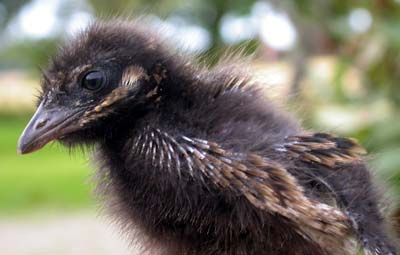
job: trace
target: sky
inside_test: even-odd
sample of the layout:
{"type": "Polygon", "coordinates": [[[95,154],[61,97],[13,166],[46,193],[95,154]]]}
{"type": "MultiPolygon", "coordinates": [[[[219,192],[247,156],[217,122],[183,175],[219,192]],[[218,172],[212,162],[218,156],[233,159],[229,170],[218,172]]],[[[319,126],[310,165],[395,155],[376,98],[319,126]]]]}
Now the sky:
{"type": "MultiPolygon", "coordinates": [[[[84,1],[72,0],[33,0],[21,9],[21,10],[12,21],[6,31],[10,40],[19,40],[27,38],[39,39],[59,34],[68,36],[86,27],[94,18],[93,12],[89,4],[84,1]],[[66,6],[69,7],[73,6],[73,10],[68,15],[62,19],[58,18],[61,12],[66,6]]],[[[249,39],[258,38],[264,43],[270,47],[278,51],[287,51],[295,47],[297,39],[297,32],[292,22],[286,13],[275,9],[268,2],[260,1],[254,4],[250,12],[246,15],[240,15],[233,13],[228,13],[223,17],[219,27],[222,39],[228,44],[234,44],[249,39]]],[[[164,20],[152,15],[153,24],[158,27],[161,27],[166,34],[176,39],[181,48],[190,52],[201,52],[207,49],[210,45],[211,40],[209,32],[204,28],[181,17],[173,15],[164,20]]],[[[370,13],[364,9],[359,8],[353,10],[348,16],[348,25],[355,33],[361,33],[368,30],[372,23],[372,19],[370,13]]]]}
{"type": "MultiPolygon", "coordinates": [[[[221,36],[226,43],[233,44],[248,39],[258,37],[271,47],[280,50],[288,50],[295,44],[296,38],[296,32],[290,20],[286,15],[275,10],[267,2],[257,2],[253,7],[250,14],[243,16],[239,16],[233,13],[228,13],[222,20],[220,27],[221,36]]],[[[72,1],[60,0],[34,0],[23,7],[19,13],[10,24],[7,32],[14,38],[19,39],[30,38],[37,39],[54,35],[62,30],[67,35],[72,34],[88,25],[94,18],[90,6],[83,1],[79,1],[75,8],[65,22],[58,18],[60,10],[66,3],[72,1]]],[[[204,28],[178,16],[172,16],[164,20],[154,17],[154,24],[162,27],[165,32],[175,38],[179,38],[178,42],[185,49],[190,52],[200,52],[206,50],[211,41],[209,32],[204,28]]]]}

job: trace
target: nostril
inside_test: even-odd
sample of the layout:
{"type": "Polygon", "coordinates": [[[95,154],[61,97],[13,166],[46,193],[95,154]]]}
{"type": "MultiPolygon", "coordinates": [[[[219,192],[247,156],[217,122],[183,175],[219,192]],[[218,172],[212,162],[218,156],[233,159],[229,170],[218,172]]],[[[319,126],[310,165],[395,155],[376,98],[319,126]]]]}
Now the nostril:
{"type": "Polygon", "coordinates": [[[48,119],[44,119],[44,120],[39,121],[35,128],[38,129],[39,129],[44,126],[45,126],[48,121],[48,119]]]}

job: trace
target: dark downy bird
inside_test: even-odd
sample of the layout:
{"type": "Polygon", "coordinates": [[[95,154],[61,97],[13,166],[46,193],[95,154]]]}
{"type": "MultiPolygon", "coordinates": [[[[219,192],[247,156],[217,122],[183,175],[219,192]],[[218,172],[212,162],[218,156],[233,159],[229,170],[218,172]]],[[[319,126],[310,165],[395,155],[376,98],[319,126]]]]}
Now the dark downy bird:
{"type": "Polygon", "coordinates": [[[179,255],[265,255],[284,254],[305,255],[356,254],[358,241],[368,254],[395,255],[395,248],[385,232],[385,224],[378,207],[378,197],[361,154],[366,153],[354,140],[323,133],[312,133],[301,128],[298,122],[266,99],[258,84],[235,64],[227,63],[208,69],[197,66],[169,47],[166,41],[139,21],[133,22],[112,21],[95,23],[63,46],[43,74],[42,90],[36,112],[19,140],[19,153],[25,154],[39,149],[52,140],[57,140],[69,147],[84,145],[95,150],[95,161],[99,167],[98,187],[125,231],[140,238],[146,254],[179,255]]]}

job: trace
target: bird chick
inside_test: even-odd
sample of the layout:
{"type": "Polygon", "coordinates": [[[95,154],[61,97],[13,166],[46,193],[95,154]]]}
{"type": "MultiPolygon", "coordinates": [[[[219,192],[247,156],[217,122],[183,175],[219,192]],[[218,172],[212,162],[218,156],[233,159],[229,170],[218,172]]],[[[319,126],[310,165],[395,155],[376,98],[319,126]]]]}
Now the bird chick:
{"type": "Polygon", "coordinates": [[[57,140],[69,147],[84,145],[94,149],[99,175],[98,186],[128,234],[135,232],[142,240],[143,251],[149,254],[234,255],[288,254],[301,255],[355,254],[354,240],[358,241],[368,254],[395,254],[395,250],[385,232],[383,219],[378,210],[378,198],[361,155],[365,152],[356,141],[322,133],[314,133],[303,130],[295,119],[280,110],[267,100],[259,86],[238,67],[228,64],[209,69],[199,67],[170,48],[160,35],[139,22],[96,22],[62,46],[43,74],[42,90],[36,112],[21,136],[18,147],[19,153],[25,154],[39,149],[52,140],[57,140]]]}

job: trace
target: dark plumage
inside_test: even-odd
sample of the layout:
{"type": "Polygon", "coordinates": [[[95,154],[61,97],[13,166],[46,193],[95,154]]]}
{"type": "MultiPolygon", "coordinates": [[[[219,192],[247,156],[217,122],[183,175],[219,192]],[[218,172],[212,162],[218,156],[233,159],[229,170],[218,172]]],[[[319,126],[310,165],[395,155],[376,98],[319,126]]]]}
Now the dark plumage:
{"type": "Polygon", "coordinates": [[[378,199],[361,155],[366,152],[353,140],[320,133],[313,134],[300,128],[296,121],[269,102],[255,83],[235,65],[218,66],[210,70],[201,69],[167,47],[157,34],[138,22],[97,22],[61,48],[45,72],[38,110],[19,140],[19,152],[26,153],[39,149],[54,138],[68,146],[81,145],[93,145],[96,152],[95,160],[99,168],[99,189],[119,218],[122,226],[130,233],[135,230],[149,254],[233,255],[290,254],[352,254],[356,252],[353,240],[358,240],[369,254],[395,254],[395,250],[385,233],[383,219],[378,210],[378,199]]]}

